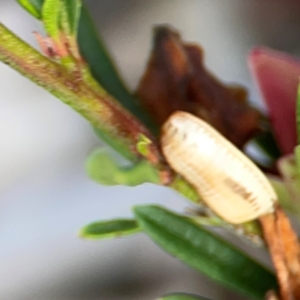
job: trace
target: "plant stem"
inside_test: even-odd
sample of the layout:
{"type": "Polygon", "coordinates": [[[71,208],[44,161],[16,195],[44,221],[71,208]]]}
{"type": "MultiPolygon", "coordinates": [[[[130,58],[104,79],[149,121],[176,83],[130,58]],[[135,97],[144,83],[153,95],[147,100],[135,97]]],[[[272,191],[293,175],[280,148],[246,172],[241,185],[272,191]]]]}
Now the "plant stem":
{"type": "MultiPolygon", "coordinates": [[[[152,142],[149,157],[157,158],[151,161],[156,163],[161,161],[159,152],[156,147],[156,143],[150,132],[134,117],[100,86],[96,88],[94,79],[87,72],[83,77],[81,71],[86,70],[86,66],[73,72],[55,62],[50,60],[42,55],[7,29],[4,25],[0,23],[0,60],[7,64],[31,80],[44,88],[64,102],[65,104],[69,105],[92,123],[105,141],[125,157],[134,162],[141,156],[136,149],[141,134],[146,137],[152,142]]],[[[180,182],[176,181],[169,187],[171,187],[194,202],[199,202],[196,192],[185,180],[181,179],[180,182]]],[[[160,168],[159,165],[153,165],[154,169],[160,168]]],[[[250,223],[256,224],[256,220],[250,223]]]]}
{"type": "Polygon", "coordinates": [[[118,150],[123,155],[131,160],[135,160],[138,156],[136,149],[136,144],[141,133],[153,141],[153,138],[148,130],[135,118],[127,111],[111,96],[104,91],[100,93],[101,88],[94,90],[89,83],[84,80],[79,72],[69,72],[62,66],[46,58],[7,29],[4,25],[0,23],[0,60],[7,64],[25,76],[44,88],[70,106],[91,122],[105,137],[105,141],[111,141],[118,150]]]}

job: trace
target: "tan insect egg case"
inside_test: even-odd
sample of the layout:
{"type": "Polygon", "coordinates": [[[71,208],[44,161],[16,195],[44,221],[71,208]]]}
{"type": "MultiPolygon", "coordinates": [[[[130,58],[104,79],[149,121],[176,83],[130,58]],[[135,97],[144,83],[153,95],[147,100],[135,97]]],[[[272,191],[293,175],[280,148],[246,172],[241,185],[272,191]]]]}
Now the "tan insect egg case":
{"type": "Polygon", "coordinates": [[[208,206],[218,215],[230,223],[237,224],[249,221],[255,219],[264,214],[272,212],[274,208],[274,203],[277,198],[272,186],[264,175],[256,166],[253,162],[212,127],[201,119],[188,113],[179,111],[173,114],[163,126],[161,140],[162,150],[166,159],[172,168],[194,186],[208,206]]]}

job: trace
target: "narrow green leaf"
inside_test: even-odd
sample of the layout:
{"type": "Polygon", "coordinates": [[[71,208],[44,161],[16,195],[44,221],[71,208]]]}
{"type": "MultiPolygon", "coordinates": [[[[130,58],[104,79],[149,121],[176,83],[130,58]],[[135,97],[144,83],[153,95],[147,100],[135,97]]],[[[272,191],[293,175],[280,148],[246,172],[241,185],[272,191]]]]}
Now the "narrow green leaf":
{"type": "Polygon", "coordinates": [[[247,296],[253,299],[263,299],[265,294],[268,290],[276,288],[276,280],[273,274],[260,264],[249,257],[244,253],[226,242],[226,241],[203,228],[198,225],[190,219],[173,213],[159,206],[138,206],[133,209],[137,220],[142,229],[160,246],[165,250],[214,280],[229,288],[247,296]]]}
{"type": "Polygon", "coordinates": [[[268,178],[271,184],[275,191],[278,198],[278,200],[281,206],[286,210],[290,212],[295,212],[295,210],[292,204],[291,197],[287,188],[287,185],[280,179],[275,179],[268,177],[270,178],[268,178]]]}
{"type": "Polygon", "coordinates": [[[141,134],[139,137],[139,140],[137,144],[137,150],[142,156],[146,157],[148,155],[149,151],[149,147],[151,146],[152,142],[149,138],[141,134]]]}
{"type": "Polygon", "coordinates": [[[80,237],[87,239],[103,239],[114,238],[118,237],[125,236],[139,232],[140,228],[135,220],[125,219],[116,219],[114,220],[95,222],[90,224],[82,228],[79,233],[80,237]]]}
{"type": "Polygon", "coordinates": [[[41,11],[44,0],[17,0],[19,4],[31,14],[35,17],[39,19],[41,19],[42,16],[41,11]]]}
{"type": "Polygon", "coordinates": [[[58,40],[60,35],[60,16],[62,7],[61,5],[61,1],[59,0],[45,0],[45,1],[42,7],[42,19],[44,26],[45,29],[48,35],[55,40],[58,40]]]}
{"type": "Polygon", "coordinates": [[[89,157],[86,163],[86,170],[90,177],[98,183],[111,186],[115,185],[119,185],[136,186],[148,182],[152,183],[159,184],[160,180],[159,173],[157,169],[151,164],[147,161],[141,161],[129,166],[120,166],[118,161],[114,158],[109,150],[105,148],[101,148],[93,152],[89,157]]]}
{"type": "Polygon", "coordinates": [[[170,185],[170,187],[177,191],[182,195],[188,199],[192,201],[197,203],[197,204],[201,205],[201,201],[200,197],[194,187],[192,186],[185,180],[180,176],[176,176],[176,177],[172,182],[170,185]]]}
{"type": "Polygon", "coordinates": [[[208,300],[210,299],[199,296],[190,294],[182,293],[173,293],[175,294],[170,294],[158,299],[159,300],[208,300]]]}
{"type": "Polygon", "coordinates": [[[286,204],[290,210],[299,217],[300,217],[300,175],[298,171],[298,167],[296,162],[296,158],[294,154],[293,154],[282,157],[277,163],[279,171],[282,176],[283,181],[288,191],[290,196],[290,197],[286,199],[290,201],[290,202],[286,204]]]}
{"type": "Polygon", "coordinates": [[[136,117],[144,123],[154,134],[158,135],[159,129],[152,121],[147,113],[142,109],[137,100],[127,89],[121,79],[113,63],[103,42],[99,36],[86,8],[83,6],[82,8],[78,33],[78,39],[80,51],[83,57],[84,57],[88,64],[94,77],[108,93],[112,95],[127,109],[136,117]]]}
{"type": "Polygon", "coordinates": [[[136,157],[129,149],[125,149],[118,139],[111,139],[111,137],[102,131],[102,130],[95,127],[93,127],[94,132],[98,138],[100,138],[102,142],[103,142],[108,145],[116,151],[122,155],[122,156],[130,161],[134,162],[136,161],[136,157]]]}
{"type": "Polygon", "coordinates": [[[62,0],[63,11],[62,11],[64,23],[62,24],[66,34],[70,36],[77,36],[77,32],[79,21],[82,1],[80,0],[64,0],[63,2],[62,0]]]}

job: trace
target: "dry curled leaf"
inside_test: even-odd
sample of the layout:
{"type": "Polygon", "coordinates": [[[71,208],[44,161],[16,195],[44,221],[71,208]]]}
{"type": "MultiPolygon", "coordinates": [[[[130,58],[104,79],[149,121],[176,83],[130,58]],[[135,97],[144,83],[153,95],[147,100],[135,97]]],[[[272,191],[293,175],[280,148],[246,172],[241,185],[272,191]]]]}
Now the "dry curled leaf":
{"type": "Polygon", "coordinates": [[[159,26],[155,30],[154,44],[147,69],[141,80],[137,91],[137,95],[142,105],[159,125],[163,124],[170,115],[176,110],[186,111],[200,117],[205,120],[213,126],[226,137],[237,146],[241,146],[259,130],[260,113],[248,104],[246,91],[240,87],[231,87],[223,84],[207,71],[203,63],[203,51],[199,46],[190,44],[183,43],[178,33],[165,26],[159,26]]]}
{"type": "Polygon", "coordinates": [[[167,27],[156,27],[154,33],[154,45],[147,69],[140,82],[137,92],[140,102],[153,118],[157,124],[162,125],[171,114],[177,110],[184,110],[187,106],[187,88],[190,78],[191,68],[187,57],[184,51],[183,46],[177,33],[172,31],[167,27]]]}

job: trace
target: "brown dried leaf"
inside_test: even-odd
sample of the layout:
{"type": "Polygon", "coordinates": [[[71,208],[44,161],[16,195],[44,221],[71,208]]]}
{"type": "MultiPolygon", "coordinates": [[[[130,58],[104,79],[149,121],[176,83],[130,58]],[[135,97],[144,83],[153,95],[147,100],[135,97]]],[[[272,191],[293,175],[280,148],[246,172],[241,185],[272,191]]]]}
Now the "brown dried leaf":
{"type": "Polygon", "coordinates": [[[186,110],[187,106],[187,88],[191,73],[191,68],[179,36],[176,32],[171,31],[168,27],[155,27],[154,45],[147,69],[141,80],[137,91],[137,95],[142,105],[150,114],[158,125],[162,125],[171,114],[177,110],[186,110]]]}
{"type": "Polygon", "coordinates": [[[147,69],[141,80],[137,91],[137,95],[142,105],[159,125],[163,124],[172,113],[177,110],[187,111],[206,120],[237,146],[241,146],[259,130],[260,113],[247,105],[247,93],[243,88],[236,86],[232,87],[224,85],[208,72],[203,63],[203,51],[198,45],[185,44],[182,42],[178,33],[165,26],[160,26],[155,29],[154,45],[147,69]]]}
{"type": "Polygon", "coordinates": [[[185,49],[192,67],[192,75],[189,86],[189,100],[191,109],[194,114],[204,119],[213,126],[237,146],[241,146],[259,130],[259,121],[260,115],[258,111],[248,106],[247,99],[247,94],[246,90],[240,87],[232,87],[224,85],[206,70],[202,58],[202,50],[198,47],[194,45],[186,45],[185,49]]]}

